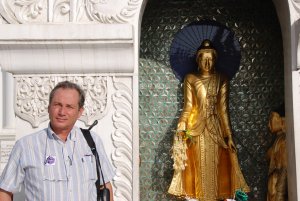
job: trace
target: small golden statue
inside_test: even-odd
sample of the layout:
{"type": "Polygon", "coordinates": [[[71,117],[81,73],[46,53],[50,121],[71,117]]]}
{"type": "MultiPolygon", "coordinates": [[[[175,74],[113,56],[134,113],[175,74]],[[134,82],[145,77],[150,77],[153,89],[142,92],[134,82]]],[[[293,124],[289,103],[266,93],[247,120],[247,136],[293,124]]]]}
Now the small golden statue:
{"type": "Polygon", "coordinates": [[[250,191],[245,181],[239,165],[235,146],[232,139],[232,134],[228,112],[228,92],[229,82],[227,78],[215,71],[215,65],[217,57],[217,53],[210,40],[204,40],[196,54],[196,59],[198,66],[198,73],[186,75],[184,81],[184,107],[177,126],[177,131],[174,140],[172,157],[174,161],[174,174],[168,192],[173,195],[202,200],[209,201],[223,200],[227,198],[233,198],[236,190],[241,189],[245,192],[250,191]]]}
{"type": "Polygon", "coordinates": [[[287,164],[286,141],[286,128],[285,124],[284,105],[282,105],[279,110],[271,112],[269,120],[269,128],[272,134],[276,134],[276,138],[272,146],[268,151],[267,155],[270,162],[269,166],[268,187],[267,201],[287,201],[287,164]]]}

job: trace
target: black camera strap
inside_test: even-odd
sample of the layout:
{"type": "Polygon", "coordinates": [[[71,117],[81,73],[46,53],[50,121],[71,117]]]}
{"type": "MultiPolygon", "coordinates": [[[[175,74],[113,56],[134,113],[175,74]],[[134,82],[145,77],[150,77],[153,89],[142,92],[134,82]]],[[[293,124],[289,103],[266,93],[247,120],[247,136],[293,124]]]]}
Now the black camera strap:
{"type": "Polygon", "coordinates": [[[90,129],[86,129],[80,128],[88,144],[91,149],[92,152],[95,157],[97,169],[97,181],[95,183],[97,191],[97,200],[102,200],[101,197],[102,192],[101,191],[100,186],[101,188],[100,181],[100,174],[101,176],[103,181],[104,190],[105,189],[107,189],[106,186],[103,174],[101,167],[101,166],[98,153],[96,149],[95,143],[91,135],[90,130],[92,127],[88,128],[90,129]],[[100,173],[101,171],[101,174],[100,173]]]}

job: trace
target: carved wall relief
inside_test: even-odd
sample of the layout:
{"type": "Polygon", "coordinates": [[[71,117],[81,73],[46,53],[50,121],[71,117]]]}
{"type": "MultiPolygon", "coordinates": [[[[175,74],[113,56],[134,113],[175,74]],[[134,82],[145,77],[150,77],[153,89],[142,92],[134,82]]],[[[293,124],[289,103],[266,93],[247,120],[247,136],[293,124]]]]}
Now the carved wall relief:
{"type": "Polygon", "coordinates": [[[113,87],[115,91],[112,96],[112,100],[115,111],[112,118],[113,118],[114,126],[115,127],[113,135],[112,134],[113,143],[116,148],[114,153],[112,156],[114,166],[117,167],[117,174],[114,180],[114,188],[118,190],[115,191],[115,200],[134,200],[132,196],[133,185],[132,184],[133,180],[132,176],[133,172],[133,157],[132,153],[133,145],[133,134],[132,115],[133,111],[132,104],[132,89],[128,88],[126,85],[121,82],[114,79],[113,83],[113,87]]]}
{"type": "Polygon", "coordinates": [[[84,113],[80,119],[88,125],[92,124],[94,120],[102,118],[106,113],[108,107],[107,88],[107,77],[97,76],[63,76],[57,77],[49,76],[41,77],[33,76],[29,77],[21,76],[16,76],[15,80],[16,84],[15,105],[15,111],[18,116],[23,119],[31,123],[33,127],[38,127],[40,123],[48,119],[48,111],[47,111],[49,95],[51,91],[57,83],[63,80],[68,80],[79,84],[83,88],[86,93],[85,109],[84,113]]]}
{"type": "Polygon", "coordinates": [[[12,24],[35,23],[52,23],[75,22],[89,22],[112,23],[125,23],[133,20],[133,16],[137,13],[143,0],[69,0],[4,0],[0,2],[0,13],[7,22],[12,24]]]}

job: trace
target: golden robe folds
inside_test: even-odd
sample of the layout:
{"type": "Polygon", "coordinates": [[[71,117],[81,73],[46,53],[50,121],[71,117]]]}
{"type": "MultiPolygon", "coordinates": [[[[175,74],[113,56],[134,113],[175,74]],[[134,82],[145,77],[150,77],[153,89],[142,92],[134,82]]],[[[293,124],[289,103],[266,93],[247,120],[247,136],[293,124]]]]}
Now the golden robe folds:
{"type": "Polygon", "coordinates": [[[226,139],[231,136],[231,130],[228,113],[228,78],[216,73],[208,75],[198,74],[190,74],[185,77],[184,84],[184,107],[178,125],[178,130],[189,130],[189,134],[192,136],[192,140],[188,140],[186,153],[187,157],[185,169],[175,168],[174,174],[168,193],[179,196],[185,196],[207,201],[213,201],[226,198],[232,198],[236,190],[239,189],[249,192],[249,188],[245,181],[239,166],[237,156],[235,151],[229,151],[226,139]]]}

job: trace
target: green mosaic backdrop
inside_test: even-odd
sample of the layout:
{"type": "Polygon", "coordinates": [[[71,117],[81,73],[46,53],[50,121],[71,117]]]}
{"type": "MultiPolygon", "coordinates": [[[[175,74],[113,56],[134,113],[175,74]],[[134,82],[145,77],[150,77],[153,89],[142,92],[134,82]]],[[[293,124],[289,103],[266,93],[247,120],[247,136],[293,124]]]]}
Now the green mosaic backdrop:
{"type": "Polygon", "coordinates": [[[234,31],[240,42],[242,49],[242,57],[240,69],[230,83],[230,114],[234,137],[238,150],[238,155],[244,176],[252,191],[249,195],[249,201],[261,201],[266,200],[268,163],[266,159],[266,153],[274,139],[268,130],[267,124],[270,111],[280,105],[284,98],[282,41],[280,28],[275,10],[271,0],[149,0],[145,10],[142,23],[139,77],[140,151],[141,160],[140,173],[140,201],[157,201],[180,200],[166,193],[173,174],[171,154],[172,137],[183,103],[182,84],[176,79],[170,67],[169,60],[169,48],[175,33],[186,24],[199,19],[214,19],[226,25],[234,31]]]}

